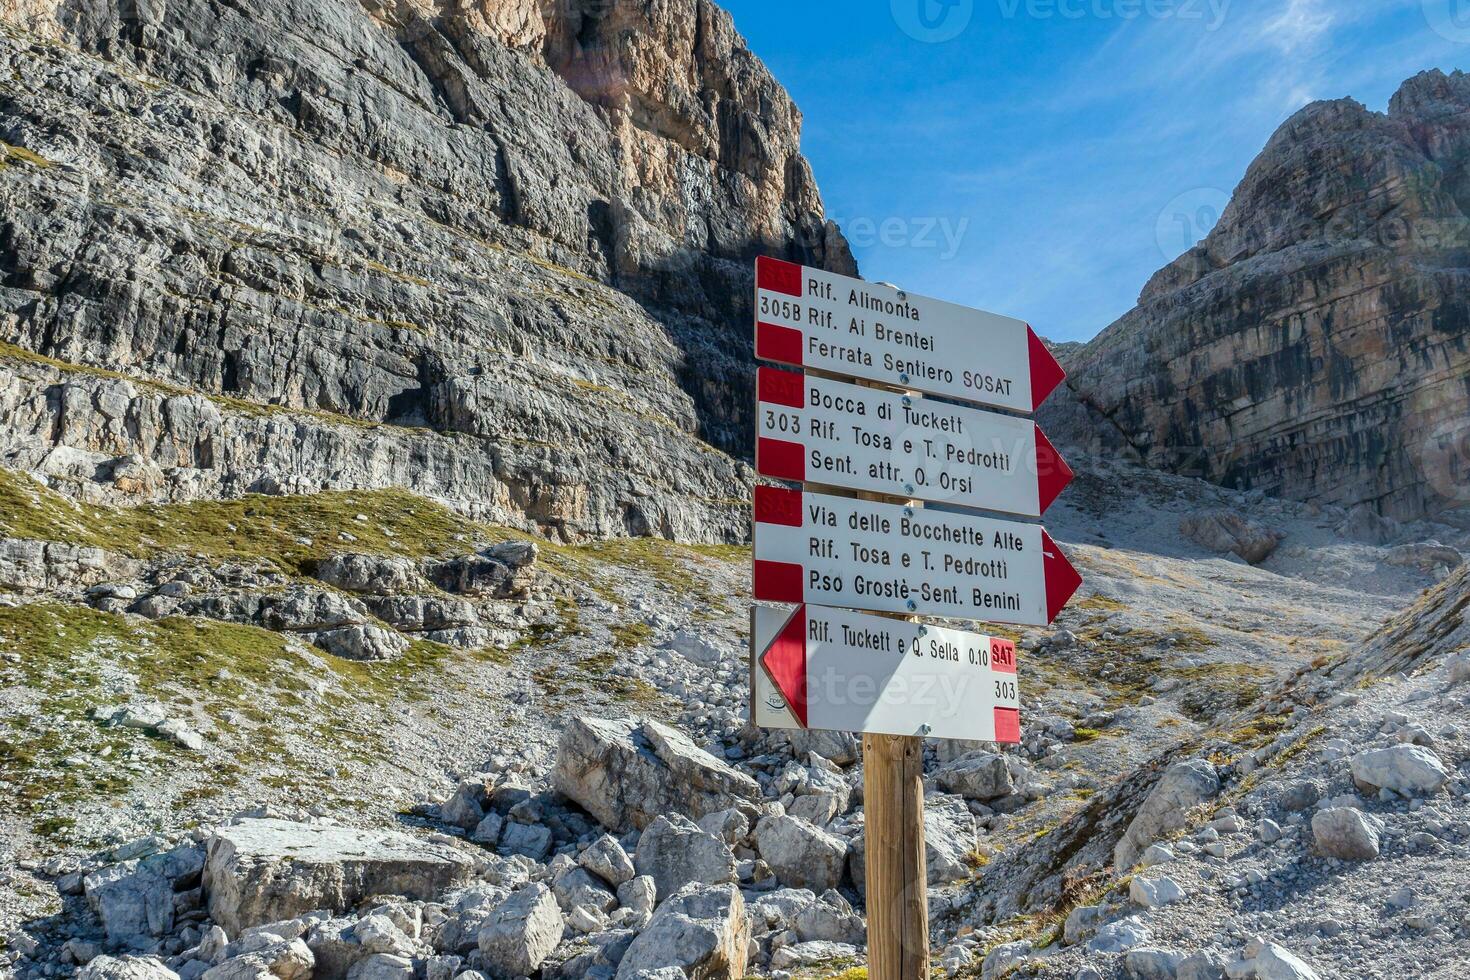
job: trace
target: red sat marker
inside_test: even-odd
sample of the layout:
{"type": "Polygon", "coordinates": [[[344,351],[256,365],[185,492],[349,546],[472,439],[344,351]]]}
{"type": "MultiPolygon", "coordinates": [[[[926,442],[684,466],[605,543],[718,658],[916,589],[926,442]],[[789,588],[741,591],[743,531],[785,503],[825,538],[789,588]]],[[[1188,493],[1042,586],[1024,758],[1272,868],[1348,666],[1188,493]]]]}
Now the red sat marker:
{"type": "Polygon", "coordinates": [[[752,614],[752,643],[755,690],[752,705],[756,723],[765,727],[818,729],[901,735],[922,734],[943,737],[1014,743],[1020,739],[1020,700],[1015,668],[996,663],[991,650],[1008,648],[1014,661],[1014,646],[1004,638],[883,618],[840,609],[799,604],[793,611],[757,606],[752,614]]]}

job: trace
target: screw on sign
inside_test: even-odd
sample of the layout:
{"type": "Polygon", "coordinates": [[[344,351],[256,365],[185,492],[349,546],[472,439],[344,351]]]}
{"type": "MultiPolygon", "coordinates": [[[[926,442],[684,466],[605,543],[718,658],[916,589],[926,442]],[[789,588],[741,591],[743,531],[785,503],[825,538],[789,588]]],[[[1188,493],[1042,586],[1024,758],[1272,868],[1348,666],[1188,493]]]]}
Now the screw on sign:
{"type": "Polygon", "coordinates": [[[1072,472],[1033,421],[972,406],[1029,414],[1061,383],[1065,374],[1035,332],[1022,321],[783,261],[760,258],[755,271],[756,358],[803,369],[804,375],[762,366],[758,378],[757,470],[762,476],[799,483],[801,491],[762,485],[755,489],[754,599],[796,606],[794,610],[755,605],[752,615],[751,718],[764,727],[829,729],[863,732],[869,969],[872,980],[919,980],[929,975],[922,735],[1015,744],[1021,738],[1016,649],[1008,639],[892,618],[921,614],[1033,625],[1049,624],[1080,585],[1080,576],[1039,524],[981,516],[977,510],[1039,518],[1072,478],[1072,472]],[[851,494],[908,499],[908,504],[853,498],[851,494]]]}

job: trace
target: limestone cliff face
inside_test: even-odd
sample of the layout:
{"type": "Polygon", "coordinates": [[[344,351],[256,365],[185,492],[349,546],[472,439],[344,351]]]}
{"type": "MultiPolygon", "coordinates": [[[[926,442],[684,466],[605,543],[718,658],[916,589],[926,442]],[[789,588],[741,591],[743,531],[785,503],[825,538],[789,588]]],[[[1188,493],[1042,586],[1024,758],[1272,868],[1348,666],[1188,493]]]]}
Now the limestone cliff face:
{"type": "Polygon", "coordinates": [[[569,536],[627,533],[723,540],[743,534],[746,469],[724,454],[745,451],[750,421],[750,261],[759,251],[850,272],[854,265],[799,151],[800,113],[715,6],[703,0],[450,0],[442,4],[340,0],[269,0],[248,4],[11,0],[0,6],[0,342],[0,462],[44,472],[83,496],[160,498],[400,484],[491,518],[534,524],[569,536]]]}
{"type": "Polygon", "coordinates": [[[1131,446],[1155,465],[1203,476],[1229,486],[1346,505],[1369,503],[1388,516],[1444,515],[1470,500],[1470,133],[1470,76],[1433,71],[1408,80],[1380,115],[1351,100],[1313,103],[1284,123],[1252,165],[1208,238],[1151,278],[1134,308],[1068,361],[1072,390],[1131,446]]]}

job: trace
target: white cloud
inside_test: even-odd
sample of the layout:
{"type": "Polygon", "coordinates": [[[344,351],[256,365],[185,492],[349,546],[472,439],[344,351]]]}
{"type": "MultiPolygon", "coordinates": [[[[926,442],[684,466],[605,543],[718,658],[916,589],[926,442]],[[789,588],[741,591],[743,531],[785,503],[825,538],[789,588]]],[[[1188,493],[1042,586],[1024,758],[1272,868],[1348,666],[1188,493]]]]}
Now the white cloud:
{"type": "Polygon", "coordinates": [[[1267,43],[1277,48],[1284,54],[1292,54],[1304,48],[1310,47],[1330,33],[1334,25],[1334,15],[1326,9],[1319,0],[1289,0],[1286,8],[1263,27],[1261,38],[1267,43]]]}

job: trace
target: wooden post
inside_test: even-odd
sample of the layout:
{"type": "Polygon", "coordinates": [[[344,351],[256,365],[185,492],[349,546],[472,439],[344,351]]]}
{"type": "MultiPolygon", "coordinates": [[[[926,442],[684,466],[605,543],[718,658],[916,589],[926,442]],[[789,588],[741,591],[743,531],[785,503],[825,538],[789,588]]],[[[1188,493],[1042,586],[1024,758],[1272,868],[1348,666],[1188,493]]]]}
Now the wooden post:
{"type": "MultiPolygon", "coordinates": [[[[923,737],[863,734],[864,766],[865,856],[869,980],[928,980],[930,973],[926,851],[924,822],[923,737]]],[[[858,492],[859,499],[884,501],[882,494],[858,492]]],[[[922,501],[905,500],[904,505],[921,509],[922,501]]],[[[872,382],[858,382],[865,387],[884,387],[872,382]]],[[[894,616],[915,623],[917,617],[894,616]]]]}
{"type": "Polygon", "coordinates": [[[866,840],[866,890],[869,980],[926,980],[929,976],[929,938],[923,806],[923,741],[921,737],[868,734],[864,736],[864,797],[866,840]]]}
{"type": "MultiPolygon", "coordinates": [[[[926,852],[924,826],[923,737],[863,734],[866,896],[869,980],[930,980],[926,852]]],[[[825,492],[921,508],[923,501],[898,499],[874,492],[821,488],[825,492]]],[[[876,382],[858,379],[858,386],[899,391],[876,382]]],[[[836,377],[807,368],[805,376],[836,377]]],[[[915,623],[916,617],[888,614],[915,623]]]]}

